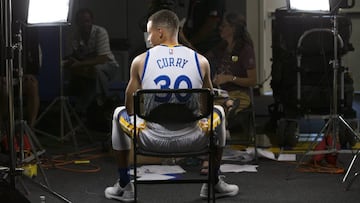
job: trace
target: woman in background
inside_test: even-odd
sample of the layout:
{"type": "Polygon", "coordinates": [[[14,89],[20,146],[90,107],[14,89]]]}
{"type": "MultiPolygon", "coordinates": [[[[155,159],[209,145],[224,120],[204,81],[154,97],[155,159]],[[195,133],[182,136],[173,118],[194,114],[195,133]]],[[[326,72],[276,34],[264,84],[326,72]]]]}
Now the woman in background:
{"type": "MultiPolygon", "coordinates": [[[[237,113],[250,106],[251,102],[249,92],[249,87],[253,87],[257,84],[256,71],[256,64],[253,43],[249,33],[246,28],[246,21],[241,15],[234,13],[226,13],[223,19],[219,29],[222,40],[217,46],[205,54],[211,65],[213,78],[212,80],[214,88],[216,88],[227,91],[228,95],[216,99],[215,103],[223,105],[227,119],[227,130],[239,124],[235,118],[237,113]]],[[[203,174],[207,174],[207,162],[204,162],[201,172],[203,174]]],[[[228,138],[231,136],[228,130],[228,138]]]]}
{"type": "Polygon", "coordinates": [[[246,108],[250,105],[249,88],[255,86],[257,81],[256,76],[256,66],[254,49],[252,40],[246,28],[246,22],[242,16],[235,13],[229,13],[225,15],[220,26],[220,35],[222,39],[218,46],[211,50],[206,55],[211,64],[213,76],[213,81],[214,87],[227,91],[230,96],[220,101],[228,111],[227,117],[235,116],[236,113],[246,108]]]}

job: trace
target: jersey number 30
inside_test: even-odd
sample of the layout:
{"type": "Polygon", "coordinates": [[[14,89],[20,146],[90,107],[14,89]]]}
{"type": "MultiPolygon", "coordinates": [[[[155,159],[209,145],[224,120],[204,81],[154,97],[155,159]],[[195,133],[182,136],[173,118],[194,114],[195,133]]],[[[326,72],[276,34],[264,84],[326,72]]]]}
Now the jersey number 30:
{"type": "MultiPolygon", "coordinates": [[[[189,77],[185,75],[181,75],[177,77],[173,84],[169,76],[165,75],[161,75],[154,79],[154,81],[156,85],[160,85],[160,89],[192,89],[192,83],[189,77]]],[[[171,98],[171,93],[164,95],[158,95],[155,97],[155,101],[163,103],[168,102],[171,98]]],[[[175,96],[179,102],[184,102],[188,100],[190,96],[189,94],[175,94],[175,96]]]]}

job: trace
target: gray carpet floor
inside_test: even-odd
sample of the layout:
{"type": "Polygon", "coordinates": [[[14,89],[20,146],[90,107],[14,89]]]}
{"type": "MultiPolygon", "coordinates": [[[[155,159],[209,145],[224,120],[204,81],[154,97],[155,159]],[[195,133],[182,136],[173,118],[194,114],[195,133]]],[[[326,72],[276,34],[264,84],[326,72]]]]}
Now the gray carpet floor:
{"type": "MultiPolygon", "coordinates": [[[[104,198],[104,189],[114,184],[117,178],[116,164],[109,150],[108,133],[99,133],[91,132],[92,142],[90,142],[87,136],[81,132],[76,134],[79,150],[83,153],[72,156],[76,150],[71,139],[60,142],[43,135],[37,136],[47,152],[42,156],[44,165],[44,175],[39,169],[36,177],[31,179],[17,176],[16,187],[20,193],[25,195],[27,199],[34,203],[40,202],[40,196],[44,195],[49,203],[66,202],[60,196],[74,203],[108,203],[117,201],[104,198]],[[54,167],[56,162],[48,162],[52,159],[66,161],[81,160],[84,158],[90,160],[90,164],[70,164],[62,166],[54,167]],[[43,175],[48,179],[49,187],[44,187],[45,183],[43,175]]],[[[258,172],[224,173],[227,182],[237,184],[240,189],[239,195],[233,197],[218,199],[217,202],[227,203],[234,202],[292,202],[296,203],[313,202],[359,202],[360,196],[360,178],[356,179],[349,189],[345,190],[350,178],[360,169],[360,159],[356,160],[348,179],[345,183],[341,182],[345,174],[337,174],[306,172],[300,172],[296,170],[296,162],[280,162],[259,157],[257,171],[258,172]]],[[[173,184],[171,185],[139,185],[139,202],[147,203],[178,202],[184,203],[207,202],[199,198],[201,184],[173,184]]],[[[337,163],[347,169],[354,154],[339,154],[337,163]]],[[[198,175],[200,169],[192,167],[188,169],[184,167],[190,175],[198,175]]],[[[54,129],[47,123],[53,119],[46,118],[43,125],[48,129],[54,129]]],[[[259,114],[263,116],[266,112],[265,106],[259,114]]],[[[298,160],[303,155],[298,153],[298,160]]],[[[358,108],[358,102],[353,105],[358,108]]],[[[269,104],[270,100],[262,106],[269,104]]]]}
{"type": "MultiPolygon", "coordinates": [[[[259,158],[258,163],[257,172],[224,173],[227,182],[236,184],[240,187],[240,192],[237,196],[228,198],[218,199],[217,202],[297,202],[358,202],[360,197],[360,178],[355,180],[349,189],[345,191],[347,184],[359,167],[360,160],[356,161],[346,182],[342,184],[343,174],[337,174],[306,172],[300,172],[296,170],[296,162],[280,162],[263,158],[259,158]]],[[[80,154],[78,159],[89,157],[91,165],[86,164],[81,166],[77,165],[66,165],[65,167],[80,170],[80,172],[75,172],[53,167],[45,167],[44,171],[50,185],[49,191],[35,182],[45,183],[40,170],[34,179],[22,178],[17,183],[17,187],[22,194],[26,194],[26,197],[32,202],[40,202],[40,195],[45,195],[48,202],[54,203],[61,202],[66,202],[54,194],[59,194],[68,200],[75,203],[98,203],[117,202],[114,200],[109,200],[104,197],[104,189],[108,186],[113,185],[117,179],[117,175],[115,163],[111,153],[103,151],[102,147],[94,148],[92,146],[84,149],[95,149],[92,151],[80,154]],[[29,194],[26,193],[23,186],[28,188],[29,194]],[[97,172],[84,172],[85,170],[95,171],[97,172]]],[[[168,185],[139,185],[139,202],[152,203],[185,202],[189,203],[196,202],[207,202],[199,198],[200,184],[172,184],[168,185]]],[[[352,157],[352,154],[340,154],[337,161],[346,168],[349,164],[352,157]]],[[[198,167],[193,167],[187,168],[187,165],[182,165],[189,175],[196,176],[198,173],[198,167]]],[[[58,152],[53,152],[52,157],[58,157],[63,153],[59,150],[58,152]]],[[[68,143],[64,148],[72,149],[71,143],[68,143]]],[[[72,160],[70,155],[66,158],[72,160]]]]}

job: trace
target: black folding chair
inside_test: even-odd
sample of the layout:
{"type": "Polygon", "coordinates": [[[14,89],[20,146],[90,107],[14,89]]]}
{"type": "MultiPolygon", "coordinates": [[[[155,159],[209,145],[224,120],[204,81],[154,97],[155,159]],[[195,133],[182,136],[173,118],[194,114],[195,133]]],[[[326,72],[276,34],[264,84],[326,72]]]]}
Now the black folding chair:
{"type": "Polygon", "coordinates": [[[214,169],[213,169],[215,158],[215,142],[213,128],[213,92],[209,89],[180,89],[172,90],[168,89],[164,90],[154,89],[141,89],[134,93],[134,111],[135,117],[134,122],[134,126],[136,126],[136,118],[139,117],[143,119],[147,122],[151,122],[168,125],[175,124],[184,124],[198,121],[203,118],[210,118],[209,126],[207,127],[208,131],[204,136],[207,136],[209,141],[205,146],[199,147],[202,149],[195,151],[168,151],[164,153],[157,149],[146,150],[141,147],[138,142],[139,130],[134,129],[132,138],[133,142],[133,152],[134,182],[135,192],[134,190],[135,201],[137,201],[137,184],[149,184],[194,183],[207,183],[209,188],[208,195],[208,203],[212,199],[215,203],[214,180],[214,169]],[[207,155],[209,158],[209,172],[206,178],[195,177],[191,178],[185,177],[177,179],[163,180],[138,180],[137,175],[137,169],[138,165],[137,160],[137,155],[165,158],[194,157],[207,155]],[[165,99],[173,98],[177,96],[177,100],[182,102],[169,102],[157,103],[156,107],[150,110],[146,105],[152,100],[152,102],[157,101],[158,98],[165,99]],[[191,100],[193,102],[185,102],[191,100]]]}
{"type": "Polygon", "coordinates": [[[253,145],[254,147],[254,161],[257,162],[258,160],[257,151],[258,143],[256,131],[256,126],[254,96],[254,88],[252,87],[248,87],[248,89],[250,100],[250,105],[246,108],[236,114],[235,118],[232,121],[228,120],[228,127],[230,130],[230,134],[233,135],[230,140],[226,141],[228,145],[253,145]]]}

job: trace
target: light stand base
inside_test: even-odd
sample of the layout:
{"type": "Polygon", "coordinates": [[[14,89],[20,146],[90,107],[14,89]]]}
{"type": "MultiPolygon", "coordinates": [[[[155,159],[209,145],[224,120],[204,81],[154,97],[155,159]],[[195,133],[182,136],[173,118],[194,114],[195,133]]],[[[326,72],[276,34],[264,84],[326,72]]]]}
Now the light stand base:
{"type": "Polygon", "coordinates": [[[89,132],[74,109],[69,102],[69,101],[68,97],[62,96],[60,96],[53,101],[44,111],[38,118],[35,123],[35,125],[39,123],[42,118],[49,112],[51,108],[58,104],[60,105],[60,137],[51,134],[40,130],[38,129],[34,129],[35,132],[39,133],[59,141],[64,141],[68,139],[68,137],[71,137],[76,151],[79,151],[78,146],[77,140],[75,135],[77,130],[78,130],[82,129],[86,134],[89,137],[90,141],[93,141],[92,137],[91,137],[89,132]],[[68,129],[69,127],[69,132],[65,135],[64,124],[64,119],[65,119],[68,129]],[[73,127],[73,123],[71,119],[72,115],[73,117],[77,123],[77,127],[73,127]]]}
{"type": "Polygon", "coordinates": [[[30,181],[38,186],[45,191],[48,192],[64,202],[71,203],[73,202],[71,201],[62,195],[51,189],[46,185],[45,185],[40,182],[33,181],[31,178],[26,176],[30,181]]]}
{"type": "MultiPolygon", "coordinates": [[[[15,168],[16,174],[12,174],[18,176],[17,180],[22,186],[26,193],[26,194],[30,194],[29,190],[22,179],[24,177],[28,178],[31,182],[39,186],[47,192],[48,192],[63,201],[71,203],[71,201],[66,198],[62,195],[50,189],[50,185],[48,181],[47,177],[43,168],[41,165],[41,160],[40,162],[39,156],[45,153],[45,151],[36,136],[31,129],[24,120],[18,122],[20,122],[20,127],[23,134],[28,135],[28,138],[32,154],[32,155],[22,160],[21,161],[22,166],[23,165],[30,162],[35,159],[36,160],[36,164],[38,167],[41,173],[43,180],[45,184],[42,183],[34,180],[34,179],[27,176],[23,174],[24,170],[23,168],[15,168]]],[[[10,170],[8,167],[0,167],[0,170],[9,174],[10,170]]],[[[20,136],[22,140],[22,138],[24,137],[20,136]]],[[[7,177],[2,177],[5,178],[7,177]]]]}
{"type": "Polygon", "coordinates": [[[348,184],[345,188],[345,191],[348,191],[355,180],[358,176],[359,174],[359,172],[355,172],[354,175],[350,180],[348,184]]]}
{"type": "MultiPolygon", "coordinates": [[[[346,173],[343,178],[342,182],[345,183],[348,176],[353,166],[353,165],[357,158],[360,153],[360,149],[359,148],[353,157],[347,171],[346,172],[346,173]]],[[[346,191],[348,191],[355,180],[359,174],[359,173],[357,170],[354,174],[354,175],[349,181],[346,187],[345,188],[346,191]]]]}
{"type": "MultiPolygon", "coordinates": [[[[360,137],[342,117],[338,115],[330,115],[328,120],[314,139],[314,140],[309,146],[306,152],[304,152],[302,156],[297,163],[296,168],[294,169],[298,169],[303,162],[306,156],[313,155],[331,154],[346,153],[354,153],[354,151],[352,150],[343,150],[339,149],[336,147],[338,139],[339,127],[341,125],[342,125],[351,132],[351,135],[355,138],[359,140],[360,140],[360,137]],[[324,135],[323,139],[326,139],[325,136],[331,136],[331,140],[332,142],[331,144],[326,146],[328,148],[324,150],[313,150],[314,146],[318,143],[318,141],[321,136],[322,135],[324,135]]],[[[290,174],[288,174],[288,179],[290,179],[290,174]]],[[[351,167],[351,165],[348,170],[349,171],[351,167]]],[[[346,177],[345,175],[344,179],[345,181],[346,177]]],[[[353,160],[354,161],[355,157],[353,160]]]]}
{"type": "Polygon", "coordinates": [[[31,156],[26,158],[27,159],[23,159],[21,164],[28,163],[34,159],[36,160],[36,163],[39,168],[45,183],[49,186],[49,183],[44,171],[43,167],[41,166],[41,162],[39,158],[39,155],[41,155],[45,153],[45,151],[44,149],[37,138],[33,132],[24,120],[21,120],[20,123],[21,127],[19,128],[23,129],[23,133],[26,135],[28,135],[28,138],[30,145],[32,153],[32,155],[31,156]],[[40,149],[40,151],[36,150],[39,149],[40,149]]]}

